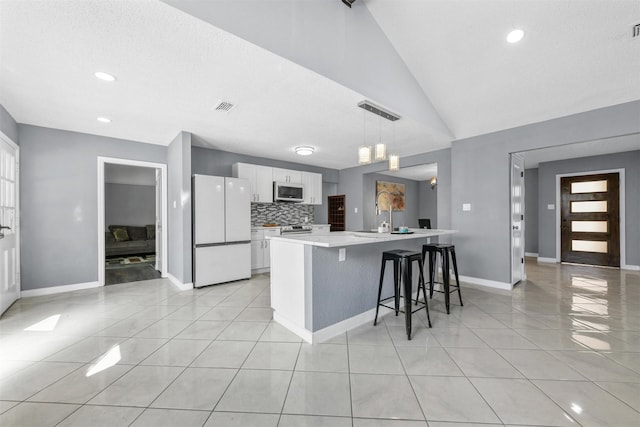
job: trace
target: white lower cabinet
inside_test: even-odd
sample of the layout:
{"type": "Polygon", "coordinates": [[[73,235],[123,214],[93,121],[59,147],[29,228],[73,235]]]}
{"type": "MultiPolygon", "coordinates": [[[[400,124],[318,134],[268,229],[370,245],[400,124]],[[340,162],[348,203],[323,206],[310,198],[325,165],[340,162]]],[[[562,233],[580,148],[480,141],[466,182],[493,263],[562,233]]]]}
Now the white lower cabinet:
{"type": "Polygon", "coordinates": [[[270,241],[267,237],[280,235],[280,228],[271,228],[269,229],[252,229],[251,236],[251,270],[270,268],[270,241]]]}
{"type": "Polygon", "coordinates": [[[264,240],[255,240],[257,241],[251,240],[251,270],[259,269],[264,267],[263,244],[264,240]]]}

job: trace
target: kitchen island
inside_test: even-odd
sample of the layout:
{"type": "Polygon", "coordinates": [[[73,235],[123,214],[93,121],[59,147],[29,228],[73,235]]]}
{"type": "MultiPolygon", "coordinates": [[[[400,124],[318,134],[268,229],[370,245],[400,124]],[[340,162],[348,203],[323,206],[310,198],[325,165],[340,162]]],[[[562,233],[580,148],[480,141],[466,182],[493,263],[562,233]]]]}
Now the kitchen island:
{"type": "MultiPolygon", "coordinates": [[[[418,250],[433,237],[454,234],[453,230],[411,229],[409,234],[378,233],[349,231],[318,235],[277,236],[271,238],[271,304],[274,311],[274,320],[298,335],[309,343],[325,341],[348,330],[373,320],[375,315],[382,251],[394,249],[418,250]]],[[[392,295],[392,268],[386,268],[384,298],[392,295]]],[[[414,270],[413,286],[417,287],[417,269],[414,270]]],[[[387,313],[381,307],[380,314],[387,313]]]]}

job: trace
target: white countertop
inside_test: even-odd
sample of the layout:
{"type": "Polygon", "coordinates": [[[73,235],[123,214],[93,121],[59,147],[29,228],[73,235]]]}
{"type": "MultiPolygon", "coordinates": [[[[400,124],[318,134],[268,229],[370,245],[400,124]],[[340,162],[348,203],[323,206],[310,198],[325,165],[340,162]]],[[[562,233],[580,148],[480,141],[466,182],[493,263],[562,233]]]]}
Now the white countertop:
{"type": "MultiPolygon", "coordinates": [[[[280,225],[276,226],[272,226],[268,227],[256,225],[252,225],[251,228],[252,229],[258,230],[261,229],[279,229],[283,227],[280,225]]],[[[330,226],[330,224],[320,224],[312,223],[314,224],[308,223],[303,225],[309,225],[313,227],[324,226],[330,226]]]]}
{"type": "Polygon", "coordinates": [[[348,246],[379,243],[384,242],[423,238],[454,234],[457,230],[418,229],[416,229],[409,229],[414,233],[408,234],[373,233],[353,231],[333,232],[329,234],[323,235],[312,234],[276,236],[271,237],[272,240],[281,241],[306,245],[324,247],[343,247],[348,246]]]}

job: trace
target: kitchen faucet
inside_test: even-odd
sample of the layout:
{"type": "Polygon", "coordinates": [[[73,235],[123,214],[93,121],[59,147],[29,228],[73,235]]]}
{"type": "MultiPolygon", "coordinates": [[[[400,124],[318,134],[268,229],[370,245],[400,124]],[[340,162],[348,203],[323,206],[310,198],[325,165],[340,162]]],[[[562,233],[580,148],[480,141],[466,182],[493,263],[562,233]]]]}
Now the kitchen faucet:
{"type": "Polygon", "coordinates": [[[376,197],[376,209],[378,213],[379,216],[381,212],[381,210],[379,207],[379,196],[382,194],[387,194],[389,197],[389,226],[390,232],[393,232],[392,217],[392,212],[393,212],[392,208],[393,196],[389,191],[383,190],[379,192],[378,193],[376,197]]]}

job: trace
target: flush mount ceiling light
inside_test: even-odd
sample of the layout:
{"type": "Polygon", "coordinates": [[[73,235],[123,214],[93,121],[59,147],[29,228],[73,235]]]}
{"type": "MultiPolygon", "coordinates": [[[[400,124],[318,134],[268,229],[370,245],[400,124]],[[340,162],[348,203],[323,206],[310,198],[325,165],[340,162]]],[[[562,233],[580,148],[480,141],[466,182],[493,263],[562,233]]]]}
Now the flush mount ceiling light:
{"type": "Polygon", "coordinates": [[[524,36],[524,31],[520,29],[514,29],[508,34],[506,38],[507,42],[511,43],[512,44],[519,42],[524,36]]]}
{"type": "Polygon", "coordinates": [[[110,119],[106,117],[98,117],[97,120],[98,121],[102,123],[111,123],[111,119],[110,119]]]}
{"type": "Polygon", "coordinates": [[[295,152],[299,155],[305,156],[313,154],[315,150],[315,148],[311,146],[299,146],[294,148],[295,152]]]}
{"type": "Polygon", "coordinates": [[[98,71],[94,73],[94,76],[99,79],[108,82],[112,82],[116,80],[116,77],[112,75],[105,72],[98,71]]]}

